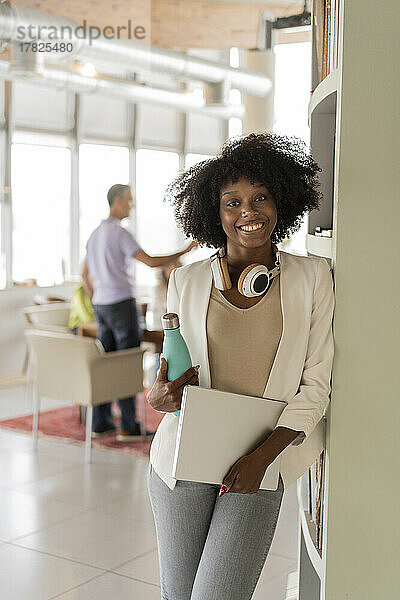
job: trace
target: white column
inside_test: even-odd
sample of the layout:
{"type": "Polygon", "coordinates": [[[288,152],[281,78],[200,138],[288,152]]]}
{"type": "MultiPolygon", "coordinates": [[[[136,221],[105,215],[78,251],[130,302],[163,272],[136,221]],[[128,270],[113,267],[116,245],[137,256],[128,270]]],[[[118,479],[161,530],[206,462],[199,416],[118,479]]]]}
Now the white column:
{"type": "Polygon", "coordinates": [[[82,138],[81,107],[81,98],[78,93],[74,95],[74,124],[73,139],[71,147],[71,186],[70,209],[70,219],[71,227],[70,240],[71,246],[70,248],[69,275],[75,276],[79,274],[81,270],[80,259],[80,205],[79,182],[79,148],[82,138]]]}
{"type": "Polygon", "coordinates": [[[11,285],[12,281],[12,254],[13,250],[12,239],[13,223],[11,177],[11,155],[14,125],[13,102],[13,84],[10,82],[4,82],[5,109],[5,128],[4,145],[1,151],[4,167],[3,166],[1,196],[0,200],[1,220],[1,248],[0,259],[4,261],[6,280],[6,285],[11,285]]]}
{"type": "Polygon", "coordinates": [[[273,85],[271,90],[267,97],[263,98],[259,98],[245,94],[241,95],[245,108],[245,115],[243,119],[243,133],[272,131],[273,127],[274,113],[274,91],[275,69],[275,56],[273,50],[249,50],[243,53],[244,59],[243,68],[252,70],[267,75],[271,80],[273,85]]]}

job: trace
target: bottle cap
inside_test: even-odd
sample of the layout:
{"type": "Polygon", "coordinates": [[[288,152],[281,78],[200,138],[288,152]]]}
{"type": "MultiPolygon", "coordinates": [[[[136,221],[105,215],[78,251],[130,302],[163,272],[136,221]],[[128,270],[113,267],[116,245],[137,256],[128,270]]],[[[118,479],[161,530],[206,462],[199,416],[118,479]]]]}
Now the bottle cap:
{"type": "Polygon", "coordinates": [[[167,313],[162,316],[161,322],[162,320],[162,326],[164,330],[168,330],[175,329],[179,328],[179,318],[177,314],[175,313],[167,313]]]}

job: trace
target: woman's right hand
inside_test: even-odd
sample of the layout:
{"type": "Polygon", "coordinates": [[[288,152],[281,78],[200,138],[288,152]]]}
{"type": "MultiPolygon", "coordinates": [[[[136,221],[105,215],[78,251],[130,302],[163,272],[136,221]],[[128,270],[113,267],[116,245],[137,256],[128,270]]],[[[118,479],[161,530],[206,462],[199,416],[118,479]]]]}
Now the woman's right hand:
{"type": "Polygon", "coordinates": [[[168,381],[167,376],[167,362],[165,358],[162,358],[155,382],[147,395],[147,399],[152,408],[161,412],[174,412],[180,409],[182,400],[182,395],[184,386],[189,385],[199,385],[198,372],[199,366],[192,367],[186,371],[183,375],[173,381],[168,381]]]}

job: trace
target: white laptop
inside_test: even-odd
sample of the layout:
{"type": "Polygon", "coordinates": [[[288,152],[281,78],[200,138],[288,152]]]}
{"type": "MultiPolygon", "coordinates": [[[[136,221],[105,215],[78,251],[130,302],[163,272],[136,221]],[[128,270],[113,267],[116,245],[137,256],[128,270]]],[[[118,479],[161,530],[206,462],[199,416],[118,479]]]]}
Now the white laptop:
{"type": "MultiPolygon", "coordinates": [[[[236,460],[252,451],[262,443],[273,430],[287,402],[226,392],[194,386],[186,386],[184,390],[180,415],[172,476],[177,479],[215,484],[222,484],[223,479],[236,460]]],[[[276,460],[269,466],[259,489],[276,490],[278,486],[280,463],[280,455],[276,460]]]]}

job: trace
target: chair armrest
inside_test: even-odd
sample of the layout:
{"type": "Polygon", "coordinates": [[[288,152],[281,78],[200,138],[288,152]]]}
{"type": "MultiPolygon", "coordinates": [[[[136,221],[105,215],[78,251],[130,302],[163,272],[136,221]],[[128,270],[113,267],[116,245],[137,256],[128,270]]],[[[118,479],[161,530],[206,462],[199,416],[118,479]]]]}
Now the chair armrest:
{"type": "Polygon", "coordinates": [[[32,329],[46,332],[63,333],[68,333],[72,335],[74,335],[70,329],[68,327],[59,325],[51,325],[35,323],[26,323],[25,328],[28,329],[32,329]]]}
{"type": "Polygon", "coordinates": [[[113,351],[109,352],[105,352],[99,340],[97,340],[99,349],[100,350],[101,360],[117,360],[118,358],[129,357],[133,357],[137,355],[143,355],[146,349],[142,347],[143,346],[122,350],[113,351]]]}
{"type": "Polygon", "coordinates": [[[93,404],[100,404],[111,400],[135,395],[137,393],[143,391],[143,355],[144,351],[141,347],[106,353],[102,351],[97,359],[91,362],[90,367],[90,374],[92,393],[92,400],[93,404]]]}

